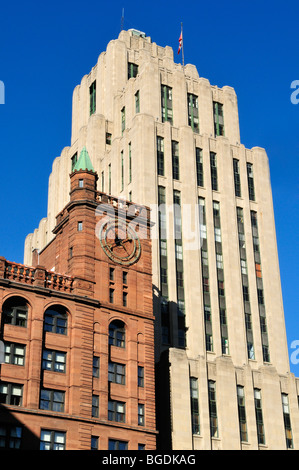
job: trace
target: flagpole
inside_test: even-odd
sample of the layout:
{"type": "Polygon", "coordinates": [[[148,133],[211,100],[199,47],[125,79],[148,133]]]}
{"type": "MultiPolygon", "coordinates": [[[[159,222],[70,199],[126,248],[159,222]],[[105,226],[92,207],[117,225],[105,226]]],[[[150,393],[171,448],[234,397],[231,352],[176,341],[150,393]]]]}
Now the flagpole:
{"type": "Polygon", "coordinates": [[[184,45],[183,30],[183,24],[181,21],[181,26],[182,42],[182,64],[184,68],[184,45]]]}

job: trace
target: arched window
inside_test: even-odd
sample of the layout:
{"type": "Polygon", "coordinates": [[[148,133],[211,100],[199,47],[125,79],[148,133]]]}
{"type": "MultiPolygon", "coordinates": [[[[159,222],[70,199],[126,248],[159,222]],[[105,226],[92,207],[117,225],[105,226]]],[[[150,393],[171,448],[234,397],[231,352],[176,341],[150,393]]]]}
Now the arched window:
{"type": "Polygon", "coordinates": [[[44,317],[44,331],[49,332],[66,335],[67,333],[67,316],[66,309],[61,306],[52,306],[46,310],[44,317]]]}
{"type": "Polygon", "coordinates": [[[110,322],[109,329],[109,344],[115,346],[124,348],[125,346],[125,326],[123,322],[118,320],[117,320],[110,322]]]}
{"type": "Polygon", "coordinates": [[[4,323],[23,327],[27,327],[28,309],[28,305],[25,299],[18,297],[12,297],[5,302],[3,306],[3,319],[4,323]]]}

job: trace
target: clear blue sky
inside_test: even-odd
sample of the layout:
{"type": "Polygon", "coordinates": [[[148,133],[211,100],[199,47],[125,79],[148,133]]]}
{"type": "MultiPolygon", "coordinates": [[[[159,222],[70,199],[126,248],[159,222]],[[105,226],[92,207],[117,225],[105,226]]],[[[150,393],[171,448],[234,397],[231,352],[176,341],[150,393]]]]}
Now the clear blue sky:
{"type": "MultiPolygon", "coordinates": [[[[297,300],[298,292],[298,202],[299,106],[291,103],[291,82],[299,79],[299,62],[298,57],[299,35],[298,31],[299,1],[277,1],[253,0],[249,2],[233,1],[149,1],[61,1],[42,2],[17,0],[13,2],[2,2],[0,13],[1,20],[0,39],[0,79],[5,83],[5,105],[0,105],[0,137],[1,175],[0,208],[1,219],[0,254],[13,261],[23,262],[23,249],[25,236],[34,230],[47,212],[47,187],[53,161],[70,142],[72,93],[74,88],[96,63],[98,57],[110,40],[117,37],[120,31],[122,11],[124,7],[124,29],[135,28],[143,31],[159,45],[173,47],[175,60],[180,61],[177,52],[181,21],[183,22],[185,63],[192,63],[196,65],[200,75],[208,79],[212,85],[235,87],[238,98],[241,135],[241,142],[248,148],[260,146],[265,148],[269,157],[285,313],[290,356],[294,350],[290,347],[292,342],[299,339],[299,326],[297,300]]],[[[291,364],[291,370],[299,377],[299,364],[291,364]]]]}

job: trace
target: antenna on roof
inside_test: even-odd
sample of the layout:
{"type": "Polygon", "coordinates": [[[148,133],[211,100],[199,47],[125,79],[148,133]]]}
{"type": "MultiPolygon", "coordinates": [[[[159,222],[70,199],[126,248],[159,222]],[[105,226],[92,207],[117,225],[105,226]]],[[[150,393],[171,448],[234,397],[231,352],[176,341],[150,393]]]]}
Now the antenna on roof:
{"type": "Polygon", "coordinates": [[[121,25],[121,32],[123,30],[124,24],[124,7],[122,10],[121,25]]]}

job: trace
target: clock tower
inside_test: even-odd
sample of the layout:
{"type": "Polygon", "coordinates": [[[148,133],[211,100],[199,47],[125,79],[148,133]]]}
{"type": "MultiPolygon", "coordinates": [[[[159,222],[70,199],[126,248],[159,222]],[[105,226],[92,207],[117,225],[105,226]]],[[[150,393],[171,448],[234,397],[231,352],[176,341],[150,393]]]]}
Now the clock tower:
{"type": "Polygon", "coordinates": [[[55,237],[39,254],[39,264],[47,270],[69,276],[72,280],[72,299],[82,298],[87,307],[75,309],[72,319],[74,342],[82,359],[82,367],[78,372],[84,383],[84,395],[93,400],[92,406],[98,409],[98,419],[93,420],[93,435],[102,437],[102,450],[118,442],[130,449],[139,448],[154,449],[156,444],[154,349],[154,324],[152,292],[152,262],[150,228],[150,209],[97,191],[98,177],[91,164],[87,151],[84,147],[70,177],[70,201],[56,217],[55,237]],[[84,364],[92,364],[92,356],[100,363],[100,376],[91,378],[84,364]]]}

